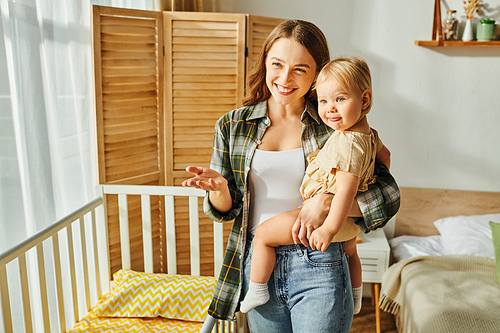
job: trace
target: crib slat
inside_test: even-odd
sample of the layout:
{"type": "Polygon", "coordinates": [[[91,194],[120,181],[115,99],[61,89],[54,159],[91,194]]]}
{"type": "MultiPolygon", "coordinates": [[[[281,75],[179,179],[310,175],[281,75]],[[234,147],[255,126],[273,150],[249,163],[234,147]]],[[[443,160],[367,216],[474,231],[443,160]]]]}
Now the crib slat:
{"type": "Polygon", "coordinates": [[[90,298],[89,281],[89,276],[87,256],[86,243],[86,237],[84,221],[83,215],[79,220],[80,226],[80,233],[82,257],[84,276],[84,284],[86,303],[86,309],[88,312],[91,308],[90,298]]]}
{"type": "Polygon", "coordinates": [[[68,241],[69,261],[70,268],[71,285],[72,291],[73,309],[75,321],[79,320],[78,297],[76,280],[75,263],[74,252],[73,237],[72,226],[71,224],[66,227],[68,241]]]}
{"type": "Polygon", "coordinates": [[[214,276],[218,276],[223,264],[224,253],[223,234],[223,223],[213,222],[214,227],[214,276]]]}
{"type": "Polygon", "coordinates": [[[45,271],[45,266],[43,248],[43,243],[41,243],[36,246],[37,252],[38,267],[40,287],[40,292],[42,307],[42,311],[44,326],[44,332],[50,332],[50,322],[48,304],[47,291],[47,287],[45,271]]]}
{"type": "Polygon", "coordinates": [[[22,295],[24,316],[25,324],[25,328],[27,333],[33,332],[31,313],[31,306],[30,302],[31,302],[29,290],[26,261],[26,257],[24,253],[18,257],[21,285],[22,295]]]}
{"type": "Polygon", "coordinates": [[[58,304],[59,318],[59,323],[61,328],[65,331],[66,327],[65,315],[64,304],[63,291],[61,269],[60,253],[59,246],[58,235],[56,232],[52,237],[53,250],[54,264],[56,280],[57,300],[58,304]]]}
{"type": "Polygon", "coordinates": [[[175,227],[175,219],[174,200],[174,196],[165,196],[165,204],[166,220],[167,258],[167,270],[168,274],[177,274],[176,250],[175,227]]]}
{"type": "Polygon", "coordinates": [[[126,194],[118,194],[119,216],[120,240],[121,247],[122,267],[124,269],[131,269],[130,243],[129,232],[128,207],[126,194]]]}
{"type": "Polygon", "coordinates": [[[94,208],[91,212],[91,225],[93,242],[94,260],[94,265],[96,282],[97,296],[98,300],[102,296],[102,292],[100,280],[99,258],[98,251],[97,242],[98,244],[97,235],[96,214],[95,210],[94,208]]]}
{"type": "Polygon", "coordinates": [[[141,195],[142,221],[143,244],[144,258],[144,271],[149,273],[153,273],[153,257],[152,234],[151,207],[150,202],[150,195],[141,195]]]}
{"type": "Polygon", "coordinates": [[[199,223],[198,208],[199,210],[198,201],[198,197],[189,197],[189,218],[190,240],[190,255],[191,271],[191,275],[200,276],[200,253],[199,230],[199,223]]]}
{"type": "Polygon", "coordinates": [[[10,306],[10,302],[8,284],[6,266],[0,266],[0,290],[2,298],[3,319],[4,323],[5,332],[13,332],[12,319],[12,315],[10,306]]]}

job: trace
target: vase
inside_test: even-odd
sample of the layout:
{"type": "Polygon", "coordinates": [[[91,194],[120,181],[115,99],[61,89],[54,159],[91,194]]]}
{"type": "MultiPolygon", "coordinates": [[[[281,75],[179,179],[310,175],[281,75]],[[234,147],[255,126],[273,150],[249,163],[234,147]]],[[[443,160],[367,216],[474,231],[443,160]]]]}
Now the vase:
{"type": "Polygon", "coordinates": [[[467,18],[463,34],[462,40],[467,42],[473,40],[472,24],[472,20],[467,18]]]}
{"type": "Polygon", "coordinates": [[[476,33],[476,39],[479,41],[490,41],[493,37],[493,33],[495,26],[494,24],[488,23],[479,23],[477,24],[476,33]]]}

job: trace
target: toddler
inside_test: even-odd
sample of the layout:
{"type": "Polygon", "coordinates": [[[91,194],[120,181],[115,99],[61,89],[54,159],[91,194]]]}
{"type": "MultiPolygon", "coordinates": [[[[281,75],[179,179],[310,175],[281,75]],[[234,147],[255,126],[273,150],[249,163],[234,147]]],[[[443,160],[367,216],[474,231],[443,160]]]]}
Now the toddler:
{"type": "MultiPolygon", "coordinates": [[[[369,126],[366,116],[372,106],[372,91],[370,70],[365,61],[356,57],[332,59],[319,73],[316,83],[316,89],[318,97],[318,114],[325,124],[335,130],[322,149],[308,156],[308,164],[300,190],[304,200],[320,193],[330,193],[334,194],[329,213],[322,226],[314,230],[309,237],[310,247],[314,250],[325,251],[331,242],[345,242],[343,248],[348,258],[354,301],[354,314],[358,314],[361,308],[362,290],[361,265],[356,250],[356,239],[359,229],[347,215],[358,192],[367,190],[368,185],[375,182],[374,171],[375,159],[390,167],[390,152],[382,143],[376,131],[369,126]]],[[[282,213],[264,222],[256,229],[251,266],[249,291],[240,305],[240,311],[246,313],[257,306],[266,303],[269,298],[267,283],[273,271],[275,263],[275,247],[294,243],[290,232],[300,210],[295,210],[282,213]]]]}

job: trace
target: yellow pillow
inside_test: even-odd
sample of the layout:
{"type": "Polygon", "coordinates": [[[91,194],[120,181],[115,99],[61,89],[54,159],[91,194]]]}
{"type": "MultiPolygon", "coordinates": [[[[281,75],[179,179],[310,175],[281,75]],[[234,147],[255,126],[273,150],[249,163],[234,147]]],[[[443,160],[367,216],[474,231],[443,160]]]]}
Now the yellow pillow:
{"type": "Polygon", "coordinates": [[[120,270],[114,274],[115,288],[109,293],[103,296],[91,311],[97,316],[104,317],[155,317],[160,316],[166,318],[191,321],[203,321],[205,317],[212,298],[214,296],[217,279],[214,277],[160,274],[137,272],[129,270],[120,270]]]}

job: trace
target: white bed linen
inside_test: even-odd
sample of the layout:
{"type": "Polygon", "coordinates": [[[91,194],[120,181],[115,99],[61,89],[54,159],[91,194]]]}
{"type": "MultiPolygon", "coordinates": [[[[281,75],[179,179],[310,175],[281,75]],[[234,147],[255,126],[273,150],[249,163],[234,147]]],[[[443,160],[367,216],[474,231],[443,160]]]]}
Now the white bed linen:
{"type": "Polygon", "coordinates": [[[427,236],[414,236],[402,235],[389,240],[389,242],[393,256],[396,261],[422,256],[437,255],[437,256],[449,254],[444,245],[443,239],[441,235],[427,236]]]}

